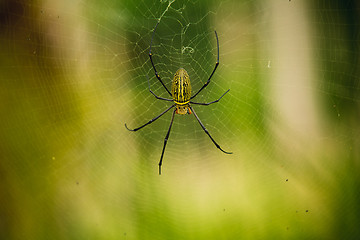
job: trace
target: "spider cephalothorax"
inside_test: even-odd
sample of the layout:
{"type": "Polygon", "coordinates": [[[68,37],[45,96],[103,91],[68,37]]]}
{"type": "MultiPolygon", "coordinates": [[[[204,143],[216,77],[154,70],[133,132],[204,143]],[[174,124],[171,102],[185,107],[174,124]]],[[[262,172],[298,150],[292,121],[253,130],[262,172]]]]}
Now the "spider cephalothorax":
{"type": "Polygon", "coordinates": [[[191,104],[208,106],[210,104],[218,102],[230,89],[225,92],[222,96],[216,100],[208,103],[200,103],[191,101],[194,97],[200,93],[209,83],[219,64],[219,44],[218,37],[216,31],[215,32],[217,43],[217,60],[214,68],[210,76],[203,86],[191,97],[191,88],[190,79],[188,74],[186,70],[182,68],[178,69],[174,75],[172,83],[171,92],[170,92],[161,79],[159,75],[153,62],[151,48],[154,35],[157,27],[159,23],[157,23],[154,29],[150,44],[149,57],[157,79],[158,79],[164,88],[172,98],[172,99],[165,98],[157,96],[150,88],[150,82],[149,85],[149,90],[157,99],[161,100],[170,101],[175,103],[160,114],[146,123],[139,127],[134,129],[129,129],[125,123],[126,128],[131,131],[136,131],[155,121],[171,109],[175,107],[172,116],[169,128],[164,140],[164,143],[160,160],[159,165],[159,174],[161,174],[161,167],[166,145],[169,137],[175,113],[182,115],[194,113],[193,114],[204,131],[209,137],[218,149],[227,154],[231,154],[231,152],[227,152],[222,149],[216,142],[209,133],[195,112],[191,105],[191,104]]]}

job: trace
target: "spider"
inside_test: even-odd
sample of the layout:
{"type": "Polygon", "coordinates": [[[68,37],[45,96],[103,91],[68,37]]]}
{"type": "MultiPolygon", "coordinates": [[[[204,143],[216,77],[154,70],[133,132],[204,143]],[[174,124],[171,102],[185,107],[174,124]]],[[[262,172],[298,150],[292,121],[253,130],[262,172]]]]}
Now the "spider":
{"type": "Polygon", "coordinates": [[[175,74],[172,82],[171,93],[161,79],[157,71],[153,61],[152,49],[152,44],[155,32],[159,22],[158,22],[155,27],[152,34],[151,43],[150,41],[149,57],[157,79],[158,79],[164,88],[167,92],[172,98],[172,99],[165,98],[157,96],[150,88],[149,77],[148,80],[148,85],[150,93],[157,99],[166,101],[173,102],[173,104],[160,114],[139,127],[133,129],[129,129],[125,123],[126,129],[130,131],[137,131],[148,125],[152,123],[169,111],[171,109],[175,107],[172,114],[170,125],[164,140],[163,147],[159,164],[159,175],[161,175],[161,168],[164,154],[167,142],[169,137],[175,114],[185,115],[186,114],[193,114],[206,134],[207,134],[216,147],[221,151],[226,154],[232,154],[232,152],[228,152],[223,150],[210,134],[198,116],[193,108],[190,104],[207,106],[211,104],[216,103],[227,93],[231,90],[229,89],[222,95],[216,100],[206,103],[201,103],[192,101],[210,82],[210,80],[214,74],[219,64],[219,42],[217,33],[215,30],[215,34],[217,43],[217,60],[214,68],[208,79],[202,87],[191,97],[191,88],[190,79],[188,74],[186,70],[182,68],[178,69],[175,74]]]}

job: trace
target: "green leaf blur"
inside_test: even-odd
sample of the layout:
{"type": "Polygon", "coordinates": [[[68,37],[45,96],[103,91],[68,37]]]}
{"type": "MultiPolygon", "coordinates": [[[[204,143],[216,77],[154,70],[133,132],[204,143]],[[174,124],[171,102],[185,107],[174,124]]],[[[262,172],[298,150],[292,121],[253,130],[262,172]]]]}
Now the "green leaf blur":
{"type": "Polygon", "coordinates": [[[359,54],[360,6],[356,1],[236,0],[205,1],[175,0],[38,1],[4,0],[0,5],[0,239],[340,239],[357,239],[360,234],[360,157],[359,54]],[[220,64],[208,87],[195,100],[199,102],[213,101],[230,89],[220,102],[209,106],[194,106],[199,117],[222,148],[234,154],[228,155],[219,152],[200,127],[193,115],[176,116],[164,158],[162,176],[158,175],[158,162],[171,115],[167,113],[155,122],[136,132],[126,131],[124,123],[131,128],[140,126],[167,108],[170,103],[157,100],[148,90],[147,76],[154,92],[163,97],[169,97],[155,77],[148,55],[152,31],[159,20],[153,44],[153,57],[158,71],[168,88],[177,69],[183,66],[189,73],[193,91],[203,85],[214,67],[216,59],[216,42],[214,30],[219,34],[220,64]]]}

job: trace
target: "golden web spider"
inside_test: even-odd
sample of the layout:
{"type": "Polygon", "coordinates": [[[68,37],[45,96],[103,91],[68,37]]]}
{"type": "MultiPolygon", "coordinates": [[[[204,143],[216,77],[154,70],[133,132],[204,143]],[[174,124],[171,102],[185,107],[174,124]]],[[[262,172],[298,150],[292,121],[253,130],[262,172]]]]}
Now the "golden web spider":
{"type": "Polygon", "coordinates": [[[168,108],[157,116],[150,120],[146,123],[134,129],[129,129],[125,123],[125,127],[130,131],[136,131],[152,123],[166,113],[171,109],[175,107],[172,116],[169,128],[167,133],[165,137],[163,147],[159,164],[159,176],[161,173],[161,167],[166,145],[169,137],[175,114],[181,114],[181,115],[194,113],[193,114],[204,131],[215,145],[218,149],[227,154],[232,154],[232,152],[228,152],[223,150],[212,137],[197,115],[196,113],[190,104],[199,105],[204,105],[206,106],[218,102],[230,89],[228,90],[216,100],[208,103],[200,103],[192,101],[210,82],[210,80],[214,74],[219,64],[219,42],[216,30],[215,33],[217,44],[217,60],[214,68],[208,79],[202,87],[191,97],[191,88],[190,79],[188,74],[186,70],[182,68],[178,69],[175,74],[172,82],[171,93],[161,79],[157,71],[152,58],[152,53],[151,49],[154,36],[157,27],[159,23],[158,21],[155,27],[151,38],[149,54],[150,60],[155,73],[156,78],[158,79],[164,88],[172,98],[172,99],[165,98],[157,96],[150,88],[149,78],[148,80],[149,90],[156,98],[160,100],[169,101],[174,103],[168,108]]]}

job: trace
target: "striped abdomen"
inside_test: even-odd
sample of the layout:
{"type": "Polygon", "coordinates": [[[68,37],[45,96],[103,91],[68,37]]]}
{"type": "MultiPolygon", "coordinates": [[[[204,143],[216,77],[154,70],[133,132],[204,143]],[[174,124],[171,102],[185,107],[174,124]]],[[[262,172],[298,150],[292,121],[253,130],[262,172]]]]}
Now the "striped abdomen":
{"type": "Polygon", "coordinates": [[[191,86],[189,76],[186,70],[182,68],[181,68],[176,71],[172,84],[172,88],[171,91],[173,99],[176,104],[182,105],[186,104],[190,101],[191,93],[191,86]]]}

